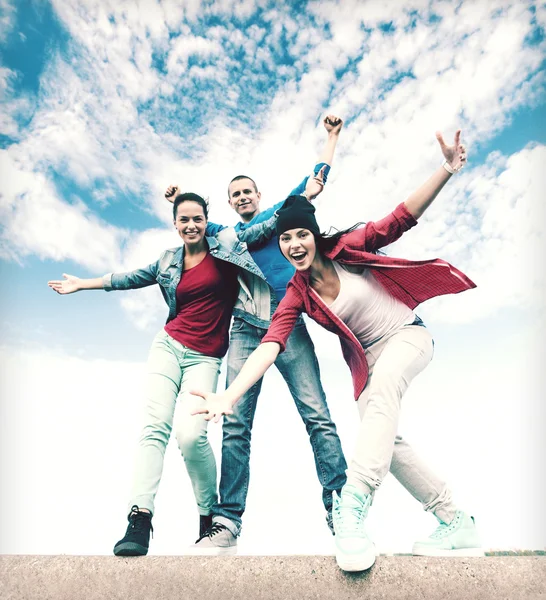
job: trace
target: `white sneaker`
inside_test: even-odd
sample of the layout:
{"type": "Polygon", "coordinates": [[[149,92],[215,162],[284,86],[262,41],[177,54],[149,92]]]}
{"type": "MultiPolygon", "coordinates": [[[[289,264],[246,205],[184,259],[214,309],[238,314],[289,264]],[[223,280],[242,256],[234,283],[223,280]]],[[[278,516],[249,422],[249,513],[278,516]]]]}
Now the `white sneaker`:
{"type": "Polygon", "coordinates": [[[369,569],[374,563],[376,558],[376,551],[375,546],[365,533],[364,522],[371,504],[371,495],[362,494],[353,485],[344,485],[340,498],[334,490],[333,495],[333,522],[335,531],[336,559],[338,566],[345,571],[361,571],[369,569]]]}
{"type": "Polygon", "coordinates": [[[452,521],[448,525],[439,519],[440,523],[436,530],[425,540],[417,541],[413,547],[412,554],[417,556],[460,557],[469,557],[484,556],[484,553],[473,517],[468,515],[461,511],[457,511],[452,521]]]}
{"type": "Polygon", "coordinates": [[[213,522],[212,526],[207,529],[194,545],[190,547],[189,553],[193,555],[235,555],[237,552],[237,539],[229,529],[224,524],[217,522],[213,522]]]}

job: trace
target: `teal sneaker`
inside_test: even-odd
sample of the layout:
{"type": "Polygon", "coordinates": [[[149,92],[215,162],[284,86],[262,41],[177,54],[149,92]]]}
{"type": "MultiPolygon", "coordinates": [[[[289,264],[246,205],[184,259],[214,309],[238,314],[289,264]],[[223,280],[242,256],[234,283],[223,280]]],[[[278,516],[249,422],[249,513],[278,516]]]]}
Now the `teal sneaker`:
{"type": "Polygon", "coordinates": [[[371,504],[371,495],[367,495],[360,492],[352,485],[345,485],[340,496],[333,492],[333,521],[335,533],[336,559],[338,566],[345,571],[361,571],[369,569],[375,563],[376,553],[375,546],[367,536],[364,526],[364,522],[371,504]]]}
{"type": "Polygon", "coordinates": [[[469,557],[484,556],[484,554],[473,516],[468,515],[461,511],[457,511],[453,520],[448,525],[439,519],[440,523],[436,530],[425,540],[416,542],[413,547],[412,554],[419,556],[432,556],[447,557],[451,556],[460,557],[469,557]]]}

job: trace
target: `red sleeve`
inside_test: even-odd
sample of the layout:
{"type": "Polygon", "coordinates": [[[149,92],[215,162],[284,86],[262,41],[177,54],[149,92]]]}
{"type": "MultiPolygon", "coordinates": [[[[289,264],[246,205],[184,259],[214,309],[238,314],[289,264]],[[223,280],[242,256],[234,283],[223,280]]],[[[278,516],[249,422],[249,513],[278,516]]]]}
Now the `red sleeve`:
{"type": "Polygon", "coordinates": [[[293,329],[298,318],[303,311],[303,302],[300,294],[293,285],[289,281],[286,294],[273,314],[272,321],[267,333],[260,343],[275,342],[279,344],[281,354],[285,349],[287,340],[293,329]]]}
{"type": "Polygon", "coordinates": [[[343,244],[356,249],[372,252],[380,248],[388,245],[400,238],[403,233],[417,224],[417,221],[406,208],[404,203],[401,203],[388,215],[379,221],[366,223],[364,227],[349,233],[342,237],[343,244]]]}

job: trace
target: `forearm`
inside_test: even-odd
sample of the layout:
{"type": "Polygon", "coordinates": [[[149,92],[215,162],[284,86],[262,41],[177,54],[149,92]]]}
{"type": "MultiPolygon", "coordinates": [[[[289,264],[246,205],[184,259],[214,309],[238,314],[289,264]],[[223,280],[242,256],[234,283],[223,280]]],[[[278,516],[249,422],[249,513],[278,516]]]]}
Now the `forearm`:
{"type": "Polygon", "coordinates": [[[434,200],[452,175],[445,170],[441,165],[426,182],[422,185],[412,194],[408,198],[404,203],[407,209],[415,219],[420,218],[424,212],[434,200]]]}
{"type": "Polygon", "coordinates": [[[102,276],[97,278],[79,279],[77,284],[78,288],[77,292],[78,291],[85,290],[104,289],[103,280],[102,276]]]}
{"type": "Polygon", "coordinates": [[[328,134],[327,141],[319,158],[318,163],[325,163],[330,166],[332,166],[335,151],[339,136],[339,132],[332,132],[328,134]]]}
{"type": "Polygon", "coordinates": [[[232,405],[258,381],[275,361],[280,351],[280,345],[275,342],[267,342],[259,345],[253,353],[249,356],[238,375],[232,383],[226,390],[224,394],[232,405]]]}

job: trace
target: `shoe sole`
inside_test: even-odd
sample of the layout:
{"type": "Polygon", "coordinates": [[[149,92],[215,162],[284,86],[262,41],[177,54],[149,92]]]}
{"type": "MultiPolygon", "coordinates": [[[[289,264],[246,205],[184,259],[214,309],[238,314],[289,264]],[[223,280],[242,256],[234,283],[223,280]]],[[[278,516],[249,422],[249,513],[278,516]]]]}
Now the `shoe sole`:
{"type": "Polygon", "coordinates": [[[190,547],[188,554],[193,555],[207,556],[224,555],[237,555],[237,546],[232,546],[230,547],[220,547],[208,548],[190,547]]]}
{"type": "Polygon", "coordinates": [[[350,572],[365,571],[372,567],[376,559],[375,549],[369,549],[366,553],[350,556],[340,554],[336,554],[336,561],[339,567],[344,571],[350,572]]]}
{"type": "Polygon", "coordinates": [[[451,549],[453,550],[446,549],[424,548],[415,548],[411,551],[414,556],[434,557],[481,557],[485,556],[484,550],[481,548],[471,548],[451,549]]]}
{"type": "Polygon", "coordinates": [[[114,555],[119,556],[145,556],[148,552],[148,548],[136,543],[132,542],[128,542],[115,546],[114,551],[114,555]]]}

